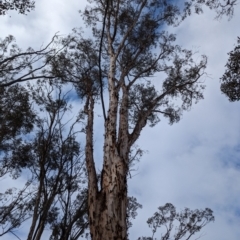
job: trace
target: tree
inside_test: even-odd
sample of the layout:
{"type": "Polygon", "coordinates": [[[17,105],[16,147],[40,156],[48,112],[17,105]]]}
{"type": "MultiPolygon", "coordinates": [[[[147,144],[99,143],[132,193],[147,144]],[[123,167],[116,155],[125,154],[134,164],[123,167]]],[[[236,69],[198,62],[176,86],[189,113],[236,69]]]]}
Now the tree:
{"type": "Polygon", "coordinates": [[[147,222],[152,231],[152,237],[146,237],[138,238],[138,240],[155,240],[154,236],[161,227],[164,227],[167,231],[163,234],[161,234],[161,240],[168,240],[172,239],[177,240],[184,238],[188,240],[195,234],[200,231],[205,225],[214,220],[213,214],[212,210],[207,208],[204,210],[191,210],[186,208],[181,212],[177,214],[176,209],[171,203],[168,203],[163,206],[158,208],[159,211],[154,213],[154,215],[150,218],[149,218],[147,222]],[[175,233],[173,234],[171,233],[175,227],[175,233]],[[177,221],[177,226],[173,227],[175,226],[177,221]]]}
{"type": "Polygon", "coordinates": [[[229,54],[228,52],[229,57],[228,61],[226,65],[227,70],[226,68],[224,75],[221,79],[221,91],[228,97],[229,101],[239,101],[240,99],[240,38],[238,38],[238,44],[229,54]]]}
{"type": "Polygon", "coordinates": [[[66,95],[61,91],[61,87],[51,86],[39,81],[32,85],[28,84],[28,92],[25,88],[18,85],[10,86],[10,89],[21,89],[21,97],[15,94],[7,99],[5,108],[3,112],[4,118],[0,125],[2,129],[6,130],[7,136],[11,136],[14,139],[10,142],[9,138],[1,142],[2,147],[0,159],[1,177],[8,174],[14,179],[18,178],[22,175],[23,179],[26,179],[26,183],[22,190],[11,188],[0,194],[0,223],[1,229],[0,236],[9,233],[16,235],[14,232],[22,223],[28,220],[30,224],[27,240],[40,240],[47,225],[52,230],[51,239],[77,239],[82,236],[88,227],[87,214],[87,208],[85,174],[80,146],[76,139],[78,132],[75,131],[75,126],[80,120],[79,116],[69,124],[69,119],[65,124],[63,118],[71,109],[66,100],[66,95]],[[35,104],[34,116],[30,110],[32,104],[35,104]],[[19,131],[28,127],[27,131],[23,132],[25,136],[19,131]],[[33,101],[31,105],[26,101],[30,99],[33,101]],[[18,114],[19,118],[17,123],[17,117],[13,114],[18,114]],[[14,106],[7,105],[10,101],[14,106]],[[15,119],[12,122],[7,119],[15,119]],[[68,132],[65,127],[68,125],[68,132]],[[26,133],[31,133],[27,137],[26,133]]]}
{"type": "Polygon", "coordinates": [[[29,12],[35,8],[35,2],[30,0],[1,0],[0,3],[0,15],[4,15],[10,10],[15,10],[19,12],[17,13],[23,14],[27,14],[25,13],[29,12]]]}
{"type": "Polygon", "coordinates": [[[93,39],[84,39],[81,34],[76,31],[72,42],[64,52],[51,61],[52,66],[50,71],[53,75],[57,73],[62,81],[74,83],[79,95],[84,102],[84,113],[86,117],[86,138],[85,155],[88,178],[88,213],[91,238],[94,240],[107,239],[127,240],[127,177],[130,169],[131,159],[130,155],[143,129],[148,124],[153,127],[160,121],[160,117],[168,118],[170,124],[178,122],[183,111],[189,109],[193,103],[203,98],[203,91],[204,87],[199,80],[204,73],[207,62],[206,56],[202,56],[201,60],[196,64],[193,60],[193,55],[191,51],[182,48],[175,44],[176,36],[165,31],[167,25],[177,26],[186,16],[190,14],[193,7],[197,13],[202,12],[202,5],[206,4],[210,8],[216,9],[219,17],[225,14],[231,16],[236,1],[229,1],[224,4],[220,1],[190,1],[186,3],[183,11],[176,5],[170,1],[144,0],[131,0],[104,1],[97,0],[88,2],[92,4],[82,14],[87,27],[91,27],[93,31],[93,39]],[[103,164],[100,180],[95,167],[93,135],[94,113],[94,108],[99,100],[101,103],[104,122],[103,164]],[[161,73],[158,82],[150,80],[156,73],[161,73]],[[107,101],[103,96],[103,92],[106,88],[107,101]],[[109,103],[105,110],[105,101],[109,103]]]}
{"type": "MultiPolygon", "coordinates": [[[[218,10],[229,9],[219,13],[232,15],[233,7],[236,1],[229,1],[223,6],[219,0],[205,1],[199,0],[187,2],[183,10],[170,1],[158,0],[118,0],[114,1],[104,0],[91,0],[92,6],[87,8],[82,14],[86,24],[93,28],[93,39],[84,39],[80,33],[75,31],[74,35],[62,40],[63,51],[56,54],[45,55],[43,75],[34,76],[29,79],[42,78],[48,80],[50,84],[57,83],[73,83],[84,106],[80,111],[80,116],[85,118],[85,158],[88,186],[87,196],[88,220],[92,240],[127,239],[128,219],[128,210],[127,177],[134,159],[142,151],[134,151],[138,139],[144,127],[156,125],[162,116],[168,118],[170,124],[178,122],[183,111],[189,109],[193,103],[203,98],[203,91],[204,87],[199,80],[204,73],[207,62],[206,55],[197,63],[193,62],[193,53],[175,44],[176,36],[167,32],[165,27],[169,25],[177,26],[190,12],[193,7],[197,13],[202,11],[203,4],[218,10]],[[99,101],[102,107],[104,135],[103,144],[103,167],[99,175],[95,167],[93,131],[95,116],[94,108],[99,101]],[[158,82],[151,80],[157,73],[161,73],[158,82]],[[104,98],[103,93],[105,89],[108,99],[104,98]],[[104,102],[108,102],[107,109],[104,102]]],[[[49,121],[48,128],[40,121],[37,126],[40,130],[35,141],[25,148],[20,140],[17,150],[14,159],[18,160],[24,154],[22,160],[10,165],[22,168],[26,166],[36,172],[37,186],[33,216],[28,239],[39,239],[47,223],[53,223],[53,239],[65,236],[65,227],[69,214],[60,221],[55,220],[58,210],[52,207],[58,195],[58,203],[63,202],[63,209],[67,209],[64,200],[61,189],[67,189],[68,185],[67,177],[68,173],[64,172],[66,162],[60,160],[71,157],[71,153],[76,151],[76,139],[65,140],[62,136],[61,122],[52,122],[52,118],[60,120],[55,113],[55,107],[65,107],[64,103],[60,101],[50,101],[50,96],[43,108],[49,112],[49,121]],[[65,142],[69,143],[68,155],[64,155],[63,147],[65,142]],[[30,165],[32,159],[37,159],[37,165],[30,165]],[[57,129],[56,136],[51,134],[57,129]]],[[[6,87],[18,82],[26,81],[27,78],[18,79],[19,75],[15,72],[16,79],[4,77],[2,87],[6,87]]],[[[9,71],[18,67],[3,67],[9,71]]],[[[1,161],[7,164],[13,160],[9,161],[1,161]]],[[[17,57],[23,55],[13,53],[17,57]]],[[[15,58],[10,56],[9,61],[15,58]]]]}

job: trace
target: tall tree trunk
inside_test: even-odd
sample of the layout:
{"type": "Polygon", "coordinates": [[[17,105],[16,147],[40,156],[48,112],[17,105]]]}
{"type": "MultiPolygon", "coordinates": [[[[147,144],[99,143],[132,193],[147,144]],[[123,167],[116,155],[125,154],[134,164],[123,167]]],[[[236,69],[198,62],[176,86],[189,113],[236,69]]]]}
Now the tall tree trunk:
{"type": "Polygon", "coordinates": [[[89,215],[89,220],[91,236],[92,240],[127,240],[126,208],[127,206],[127,174],[128,168],[127,164],[128,154],[128,141],[126,124],[127,116],[126,101],[123,101],[124,109],[122,106],[120,112],[121,123],[125,126],[119,126],[119,136],[117,140],[117,120],[119,99],[117,90],[114,83],[115,61],[113,60],[110,66],[109,76],[108,76],[109,105],[108,116],[105,123],[104,153],[103,166],[101,178],[100,189],[98,189],[98,186],[93,156],[93,145],[92,141],[93,137],[93,100],[89,97],[88,110],[88,121],[86,135],[86,162],[88,173],[88,193],[89,215]]]}
{"type": "MultiPolygon", "coordinates": [[[[104,147],[105,151],[104,158],[105,162],[102,173],[101,185],[101,189],[95,196],[95,192],[91,186],[89,186],[89,206],[90,226],[91,236],[92,240],[127,240],[126,212],[127,198],[127,190],[126,177],[127,169],[125,164],[123,158],[120,157],[118,150],[116,146],[110,145],[106,142],[104,147]]],[[[106,138],[111,138],[110,132],[109,134],[106,134],[106,138]]]]}

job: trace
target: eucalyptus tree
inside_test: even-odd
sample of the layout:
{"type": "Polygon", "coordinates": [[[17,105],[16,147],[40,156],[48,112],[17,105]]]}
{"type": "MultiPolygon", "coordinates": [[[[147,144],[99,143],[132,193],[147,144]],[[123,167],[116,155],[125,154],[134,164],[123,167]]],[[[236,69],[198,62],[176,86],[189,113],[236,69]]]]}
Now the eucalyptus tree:
{"type": "Polygon", "coordinates": [[[87,27],[92,29],[92,38],[86,39],[76,30],[68,48],[51,61],[51,74],[57,74],[63,82],[73,82],[84,104],[84,112],[86,119],[86,134],[85,157],[88,179],[88,214],[91,237],[94,240],[110,239],[127,240],[127,178],[130,169],[133,150],[142,131],[147,125],[154,126],[164,117],[168,118],[170,124],[178,122],[184,110],[188,110],[193,104],[203,98],[204,85],[200,79],[204,74],[208,58],[204,55],[199,62],[194,62],[192,51],[183,48],[175,43],[176,35],[167,32],[167,26],[177,26],[192,12],[201,13],[203,5],[216,9],[218,18],[225,14],[231,17],[236,1],[200,0],[186,2],[182,10],[175,1],[153,0],[118,0],[114,1],[102,0],[89,0],[90,5],[81,13],[87,27]],[[95,106],[101,102],[104,134],[103,141],[103,165],[99,179],[95,165],[96,157],[94,153],[94,136],[95,106]]]}
{"type": "Polygon", "coordinates": [[[105,33],[102,38],[96,24],[93,28],[95,37],[99,39],[100,45],[102,40],[103,46],[101,50],[102,59],[107,66],[107,77],[100,80],[100,87],[105,83],[108,89],[108,111],[103,108],[104,124],[104,148],[103,165],[99,187],[94,164],[93,141],[94,98],[89,93],[87,105],[87,114],[88,118],[86,148],[86,161],[88,173],[88,197],[90,230],[92,239],[96,240],[105,239],[126,239],[127,176],[129,169],[129,153],[139,137],[142,130],[147,124],[153,126],[160,120],[160,116],[167,117],[171,124],[178,121],[182,112],[190,107],[193,101],[197,101],[203,97],[202,92],[203,87],[198,81],[203,74],[207,61],[205,55],[197,65],[193,63],[191,51],[185,50],[174,44],[175,36],[163,30],[165,24],[174,24],[180,11],[168,2],[156,1],[124,1],[106,2],[96,1],[96,5],[85,12],[87,24],[93,24],[96,20],[99,21],[105,17],[106,25],[105,33]],[[163,86],[158,90],[149,79],[159,72],[165,73],[166,77],[157,83],[163,86]],[[174,100],[178,97],[181,102],[180,106],[174,106],[174,100]]]}
{"type": "Polygon", "coordinates": [[[36,121],[37,130],[34,140],[30,143],[29,148],[27,161],[28,165],[27,169],[31,171],[37,185],[31,223],[27,239],[30,240],[41,240],[43,232],[47,224],[51,226],[52,231],[52,239],[76,239],[83,234],[88,224],[86,220],[86,206],[85,187],[84,180],[85,182],[84,170],[80,145],[76,140],[78,132],[74,126],[80,122],[79,116],[71,122],[68,122],[72,119],[63,119],[71,109],[70,105],[67,101],[66,96],[68,94],[62,92],[61,87],[53,87],[43,82],[38,84],[36,88],[33,84],[30,88],[33,98],[40,108],[47,113],[47,117],[39,117],[36,121]]]}
{"type": "Polygon", "coordinates": [[[57,37],[55,34],[51,41],[44,47],[36,51],[30,48],[23,52],[16,44],[14,37],[10,36],[0,40],[0,161],[0,179],[12,178],[15,183],[21,177],[27,182],[19,189],[13,186],[0,193],[0,236],[10,233],[17,236],[14,232],[21,226],[23,222],[32,220],[28,239],[40,239],[44,230],[47,225],[52,227],[52,237],[60,236],[64,239],[72,238],[77,239],[87,227],[86,214],[86,191],[81,183],[83,176],[83,168],[79,150],[79,144],[74,139],[73,127],[69,129],[69,136],[64,139],[63,132],[63,123],[59,117],[69,111],[65,99],[55,99],[50,98],[51,93],[44,98],[44,86],[40,86],[40,82],[34,82],[38,92],[33,88],[28,89],[22,83],[28,80],[51,79],[51,76],[46,76],[44,70],[52,56],[56,55],[61,49],[52,48],[57,37]],[[41,105],[49,118],[42,119],[35,107],[41,105]],[[65,149],[53,158],[53,152],[58,149],[65,149]],[[46,134],[49,142],[46,150],[46,134]],[[32,177],[25,179],[26,172],[32,177]],[[59,203],[58,207],[54,206],[59,203]]]}
{"type": "Polygon", "coordinates": [[[12,95],[5,96],[2,100],[1,107],[3,119],[0,123],[1,135],[1,153],[0,158],[1,176],[12,177],[13,183],[21,177],[21,182],[26,182],[21,190],[16,188],[17,184],[0,194],[0,236],[11,233],[17,236],[16,230],[27,220],[29,223],[29,229],[25,232],[27,240],[40,240],[47,227],[51,230],[50,235],[51,239],[79,239],[84,233],[88,227],[87,213],[86,186],[85,182],[86,180],[80,143],[76,141],[79,131],[76,131],[75,125],[79,123],[80,119],[77,115],[75,119],[66,118],[67,113],[72,109],[67,101],[66,94],[62,92],[61,87],[58,87],[39,81],[32,84],[28,83],[28,88],[17,84],[9,87],[5,87],[4,90],[8,90],[12,95]]]}

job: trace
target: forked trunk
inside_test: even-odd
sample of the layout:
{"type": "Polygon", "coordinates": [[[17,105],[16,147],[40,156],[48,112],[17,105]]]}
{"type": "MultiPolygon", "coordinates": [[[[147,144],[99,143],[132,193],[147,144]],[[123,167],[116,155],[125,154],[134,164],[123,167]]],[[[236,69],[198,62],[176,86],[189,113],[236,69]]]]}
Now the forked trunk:
{"type": "Polygon", "coordinates": [[[91,240],[126,240],[127,238],[126,216],[126,212],[127,196],[126,180],[122,173],[123,168],[119,163],[119,157],[115,156],[112,160],[112,165],[106,166],[102,178],[102,189],[98,193],[96,198],[91,202],[92,197],[93,196],[89,195],[89,200],[90,222],[91,240]]]}
{"type": "Polygon", "coordinates": [[[119,107],[119,89],[116,85],[115,74],[117,59],[113,51],[111,44],[111,39],[109,38],[109,47],[108,51],[110,58],[110,63],[108,77],[109,109],[105,123],[104,152],[103,167],[101,175],[100,190],[99,188],[94,164],[93,151],[93,104],[93,99],[89,98],[88,115],[86,150],[86,161],[88,173],[88,196],[89,218],[90,231],[92,240],[127,240],[127,213],[127,183],[128,161],[129,148],[128,137],[128,130],[127,89],[122,86],[123,94],[121,104],[119,107]],[[117,127],[119,127],[118,135],[117,132],[117,127]],[[116,123],[120,120],[118,124],[116,123]]]}
{"type": "MultiPolygon", "coordinates": [[[[124,137],[124,133],[118,135],[118,139],[116,139],[116,114],[118,101],[117,96],[112,96],[112,101],[110,104],[108,115],[109,116],[105,123],[104,155],[104,161],[100,185],[100,189],[99,189],[93,157],[93,145],[92,141],[93,137],[93,99],[89,104],[86,148],[86,161],[88,172],[88,196],[89,218],[90,231],[92,240],[126,240],[127,238],[126,212],[127,206],[127,175],[128,167],[127,163],[128,155],[128,139],[124,137]]],[[[125,119],[122,119],[122,123],[124,123],[125,119]]],[[[125,110],[121,112],[125,114],[125,110]]]]}

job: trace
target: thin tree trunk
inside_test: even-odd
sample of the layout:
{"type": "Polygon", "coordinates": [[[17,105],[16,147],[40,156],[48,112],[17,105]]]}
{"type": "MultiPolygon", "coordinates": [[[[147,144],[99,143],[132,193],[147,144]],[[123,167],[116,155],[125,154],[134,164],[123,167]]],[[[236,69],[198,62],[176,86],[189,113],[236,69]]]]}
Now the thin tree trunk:
{"type": "Polygon", "coordinates": [[[36,226],[38,218],[38,214],[40,203],[41,195],[44,182],[43,184],[43,182],[44,180],[42,176],[43,174],[43,170],[41,170],[40,177],[40,181],[37,194],[36,202],[34,207],[33,218],[32,216],[32,221],[29,233],[27,239],[27,240],[31,240],[33,236],[36,226]]]}

